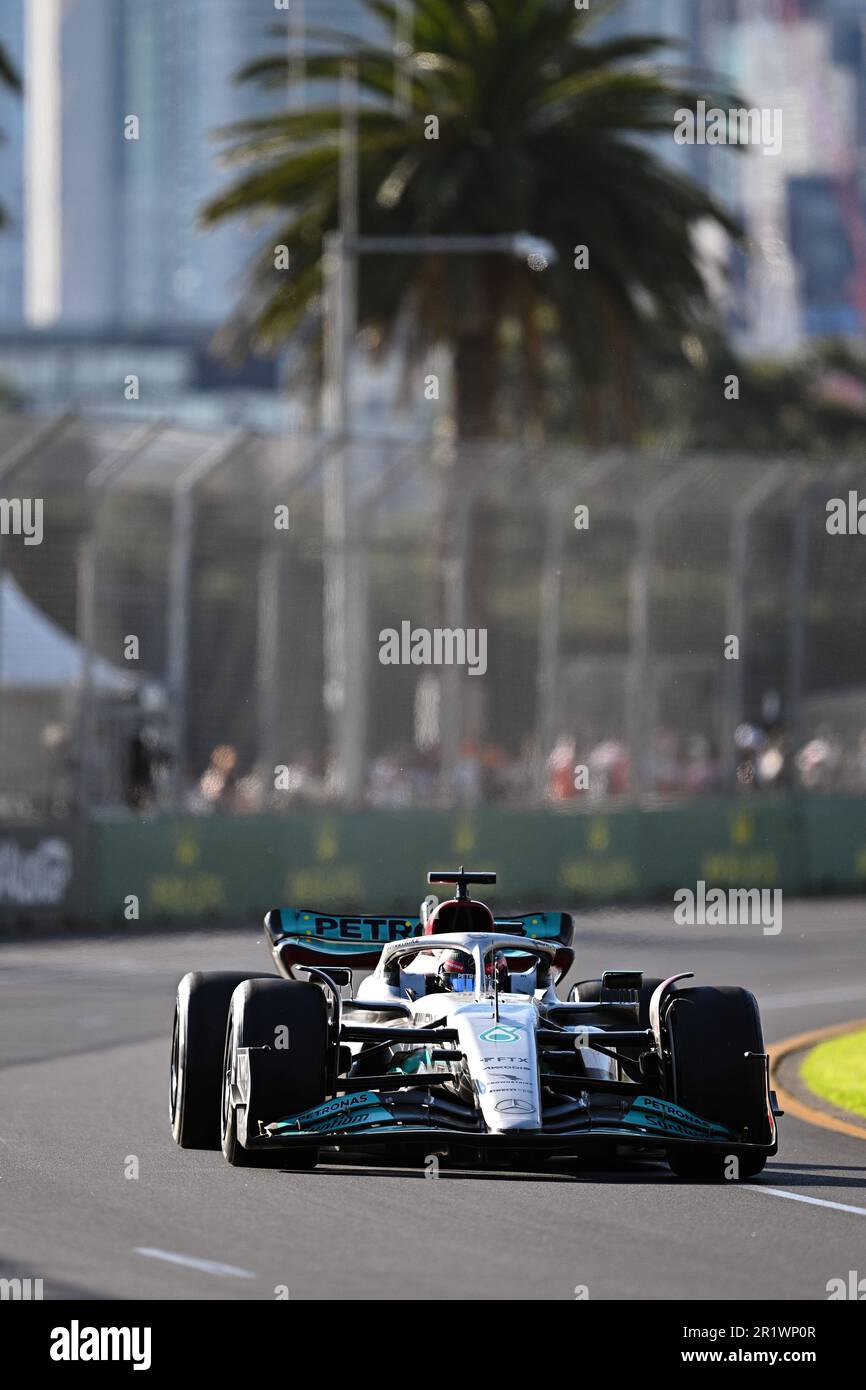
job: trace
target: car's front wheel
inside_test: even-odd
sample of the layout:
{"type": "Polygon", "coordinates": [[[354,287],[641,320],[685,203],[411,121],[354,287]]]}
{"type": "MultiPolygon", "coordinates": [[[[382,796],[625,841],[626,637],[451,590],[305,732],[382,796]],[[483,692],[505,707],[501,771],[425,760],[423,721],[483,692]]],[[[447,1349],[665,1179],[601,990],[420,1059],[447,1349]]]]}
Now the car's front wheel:
{"type": "Polygon", "coordinates": [[[250,1128],[259,1120],[270,1121],[311,1108],[325,1099],[328,1049],[328,1023],[325,996],[319,987],[310,983],[275,979],[254,979],[240,985],[232,996],[225,1037],[221,1110],[222,1151],[227,1161],[234,1166],[312,1169],[318,1161],[318,1149],[276,1149],[272,1151],[243,1147],[238,1134],[238,1107],[233,1097],[231,1084],[239,1048],[279,1047],[284,1053],[284,1066],[268,1070],[264,1083],[255,1085],[257,1115],[244,1117],[250,1128]]]}
{"type": "MultiPolygon", "coordinates": [[[[749,991],[734,986],[702,987],[678,989],[667,1021],[675,1102],[705,1120],[720,1124],[755,1144],[768,1140],[769,1122],[763,1069],[753,1054],[763,1053],[764,1047],[757,1001],[749,991]]],[[[765,1166],[766,1154],[734,1143],[723,1150],[703,1148],[699,1145],[670,1146],[667,1156],[671,1169],[680,1177],[714,1181],[744,1179],[756,1176],[765,1166]]]]}

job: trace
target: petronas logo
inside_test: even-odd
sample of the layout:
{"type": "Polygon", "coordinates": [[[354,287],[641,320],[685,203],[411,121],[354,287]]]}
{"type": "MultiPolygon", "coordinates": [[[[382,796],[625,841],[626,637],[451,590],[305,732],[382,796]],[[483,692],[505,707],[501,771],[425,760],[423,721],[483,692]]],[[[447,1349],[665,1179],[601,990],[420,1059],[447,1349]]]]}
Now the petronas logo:
{"type": "Polygon", "coordinates": [[[479,1042],[499,1044],[514,1044],[519,1041],[521,1031],[519,1027],[501,1024],[497,1024],[479,1035],[479,1042]]]}

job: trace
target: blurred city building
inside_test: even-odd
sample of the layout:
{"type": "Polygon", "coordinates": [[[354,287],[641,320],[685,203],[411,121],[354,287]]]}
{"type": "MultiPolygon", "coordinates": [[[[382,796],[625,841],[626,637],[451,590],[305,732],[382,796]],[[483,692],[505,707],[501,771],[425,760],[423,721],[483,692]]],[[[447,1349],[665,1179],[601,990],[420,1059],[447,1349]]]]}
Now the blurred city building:
{"type": "MultiPolygon", "coordinates": [[[[306,344],[291,344],[273,361],[220,362],[214,337],[241,299],[248,263],[269,230],[224,225],[204,232],[198,224],[199,210],[226,179],[217,159],[216,130],[274,109],[282,95],[233,80],[243,65],[284,45],[291,65],[284,101],[296,105],[308,99],[304,61],[315,28],[370,34],[376,23],[357,0],[297,0],[285,11],[250,0],[55,0],[7,0],[0,37],[25,78],[25,101],[0,91],[0,125],[8,140],[0,149],[0,174],[10,224],[0,239],[0,381],[24,406],[167,416],[195,428],[244,423],[269,431],[308,426],[316,404],[285,384],[299,373],[306,344]],[[130,372],[143,380],[139,401],[125,399],[122,384],[130,372]],[[125,124],[131,115],[138,119],[137,139],[125,139],[125,124]]],[[[394,427],[394,404],[401,387],[400,363],[392,359],[373,364],[359,353],[354,381],[357,426],[382,432],[394,427]]]]}
{"type": "Polygon", "coordinates": [[[3,0],[0,37],[25,79],[25,101],[0,91],[0,126],[7,140],[0,150],[0,181],[11,225],[0,241],[0,325],[119,330],[220,325],[230,313],[243,286],[243,272],[257,237],[234,225],[203,233],[197,227],[197,211],[222,182],[213,135],[218,128],[272,109],[276,96],[233,80],[242,66],[276,47],[283,28],[287,49],[299,56],[292,80],[300,81],[305,31],[310,25],[362,31],[371,24],[357,0],[295,0],[285,12],[253,0],[51,0],[3,0]],[[139,120],[138,140],[124,139],[124,122],[129,115],[139,120]]]}
{"type": "Polygon", "coordinates": [[[143,6],[129,0],[25,0],[6,8],[23,10],[25,99],[24,160],[28,193],[23,229],[26,267],[24,317],[29,326],[100,329],[217,324],[229,312],[252,241],[238,227],[203,236],[196,226],[197,209],[219,182],[211,133],[220,125],[255,114],[261,107],[257,92],[232,82],[238,67],[268,48],[268,14],[252,0],[154,0],[143,6]],[[138,119],[137,138],[126,139],[128,117],[138,119]]]}
{"type": "MultiPolygon", "coordinates": [[[[303,57],[318,27],[371,34],[377,22],[359,0],[295,0],[285,12],[247,0],[4,0],[0,38],[25,77],[25,100],[0,90],[0,184],[10,223],[0,238],[0,328],[5,379],[35,405],[89,407],[77,387],[101,338],[106,354],[118,343],[166,335],[166,361],[180,337],[199,353],[242,296],[246,265],[267,229],[226,224],[203,233],[196,212],[226,177],[216,162],[215,129],[272,109],[280,94],[233,81],[240,66],[284,43],[292,65],[285,99],[294,105],[308,99],[303,57]],[[55,371],[50,335],[62,334],[73,383],[55,371]],[[37,332],[17,373],[12,360],[22,349],[21,329],[37,332]],[[124,140],[124,120],[138,117],[138,140],[124,140]]],[[[744,219],[748,240],[744,251],[734,251],[732,285],[724,307],[738,347],[753,355],[789,356],[810,337],[863,335],[866,311],[866,14],[857,0],[632,0],[601,21],[600,33],[668,33],[670,61],[724,74],[747,105],[783,111],[783,142],[778,156],[670,144],[670,154],[744,219]]],[[[271,409],[264,395],[236,396],[227,382],[225,402],[175,390],[166,405],[186,422],[258,419],[263,427],[287,427],[299,407],[271,409]]],[[[356,364],[360,425],[384,429],[398,391],[395,363],[373,369],[360,353],[356,364]]],[[[293,365],[290,350],[267,390],[280,390],[293,365]]]]}
{"type": "Polygon", "coordinates": [[[725,76],[746,107],[782,111],[782,139],[780,153],[720,151],[718,147],[680,146],[671,154],[742,218],[748,240],[745,252],[735,252],[729,319],[738,345],[749,354],[781,358],[795,352],[806,339],[818,337],[862,337],[866,327],[866,13],[861,0],[635,0],[607,21],[622,32],[669,34],[684,45],[676,60],[725,76]]]}

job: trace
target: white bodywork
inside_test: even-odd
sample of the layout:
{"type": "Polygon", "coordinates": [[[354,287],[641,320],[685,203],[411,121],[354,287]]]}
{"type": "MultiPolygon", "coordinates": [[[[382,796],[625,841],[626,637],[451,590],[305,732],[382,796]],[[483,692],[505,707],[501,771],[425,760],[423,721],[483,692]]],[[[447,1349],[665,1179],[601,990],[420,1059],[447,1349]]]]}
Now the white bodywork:
{"type": "MultiPolygon", "coordinates": [[[[399,1001],[408,1007],[406,1026],[422,1027],[443,1020],[457,1030],[459,1042],[450,1045],[464,1054],[485,1126],[493,1133],[539,1129],[542,1123],[536,1029],[545,1023],[545,1006],[558,1003],[552,982],[535,989],[536,967],[512,976],[512,992],[494,992],[485,976],[484,964],[494,951],[531,952],[554,960],[556,945],[534,939],[529,941],[499,933],[449,933],[386,945],[376,970],[360,983],[356,999],[369,1002],[371,1016],[377,1003],[386,1006],[399,1001]],[[473,957],[475,988],[470,992],[425,992],[430,976],[435,976],[445,955],[459,949],[473,957]],[[387,983],[393,973],[395,956],[400,959],[399,986],[387,983]]],[[[588,1075],[615,1079],[616,1063],[590,1047],[579,1047],[588,1075]]],[[[454,1072],[459,1066],[452,1062],[433,1062],[423,1069],[454,1072]]],[[[575,1029],[563,1028],[564,1046],[576,1046],[575,1029]]],[[[583,1035],[604,1031],[588,1025],[580,1030],[583,1035]]]]}

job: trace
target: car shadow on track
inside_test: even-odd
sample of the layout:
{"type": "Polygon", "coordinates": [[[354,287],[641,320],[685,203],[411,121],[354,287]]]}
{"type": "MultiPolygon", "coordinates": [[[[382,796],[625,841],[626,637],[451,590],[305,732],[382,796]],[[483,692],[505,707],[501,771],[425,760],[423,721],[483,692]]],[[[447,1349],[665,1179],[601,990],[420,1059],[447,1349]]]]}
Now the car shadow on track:
{"type": "MultiPolygon", "coordinates": [[[[360,1159],[320,1164],[314,1173],[325,1179],[345,1177],[365,1177],[420,1180],[472,1179],[491,1182],[592,1183],[656,1186],[701,1186],[700,1179],[693,1182],[676,1177],[662,1162],[612,1164],[603,1168],[582,1167],[501,1170],[440,1165],[435,1174],[423,1166],[379,1165],[360,1159]]],[[[737,1186],[784,1186],[790,1188],[818,1188],[830,1192],[861,1191],[866,1189],[866,1166],[855,1165],[771,1163],[760,1176],[737,1186]]]]}
{"type": "Polygon", "coordinates": [[[426,1180],[470,1179],[499,1182],[575,1183],[590,1182],[640,1182],[655,1183],[674,1179],[664,1164],[638,1165],[633,1162],[628,1165],[613,1164],[602,1169],[576,1166],[538,1169],[529,1168],[491,1169],[440,1164],[434,1172],[423,1166],[380,1165],[359,1159],[329,1164],[321,1163],[314,1172],[324,1177],[366,1177],[426,1180]]]}

